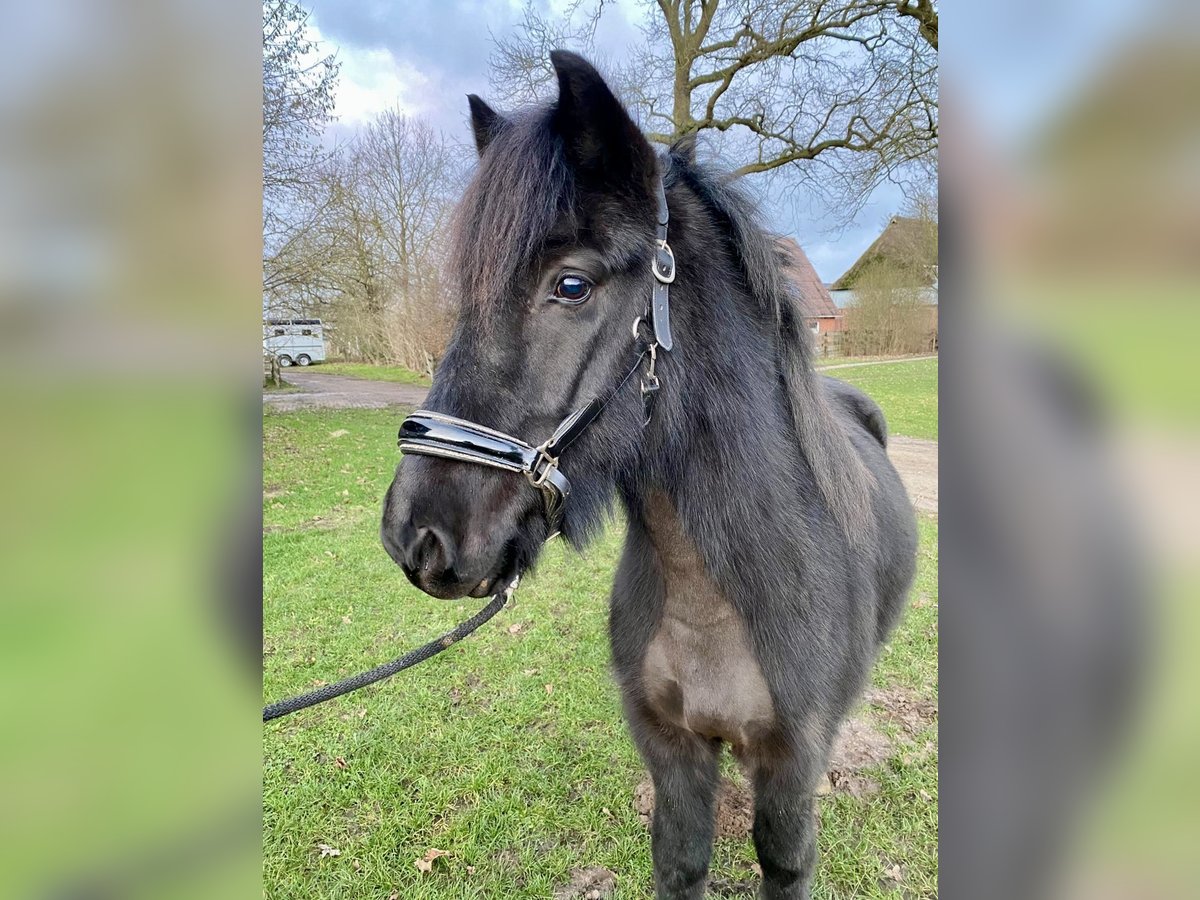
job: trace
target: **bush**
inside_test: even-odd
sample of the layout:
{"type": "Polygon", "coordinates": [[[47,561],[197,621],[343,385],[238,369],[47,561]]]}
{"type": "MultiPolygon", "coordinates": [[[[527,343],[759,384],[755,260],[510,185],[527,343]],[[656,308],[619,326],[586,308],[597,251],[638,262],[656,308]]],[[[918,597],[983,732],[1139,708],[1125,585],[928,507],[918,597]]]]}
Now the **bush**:
{"type": "Polygon", "coordinates": [[[865,270],[855,283],[855,299],[846,311],[846,327],[843,337],[843,352],[849,355],[900,355],[928,351],[932,346],[936,328],[930,309],[923,301],[920,287],[912,284],[901,269],[888,262],[878,262],[865,270]]]}

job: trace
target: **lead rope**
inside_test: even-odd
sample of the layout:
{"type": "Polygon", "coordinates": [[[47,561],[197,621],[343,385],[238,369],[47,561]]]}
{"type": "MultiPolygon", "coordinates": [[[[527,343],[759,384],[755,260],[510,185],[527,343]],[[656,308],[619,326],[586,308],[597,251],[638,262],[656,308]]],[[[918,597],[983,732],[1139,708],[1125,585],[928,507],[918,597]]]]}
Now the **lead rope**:
{"type": "Polygon", "coordinates": [[[405,669],[431,658],[469,635],[493,617],[509,603],[519,583],[519,576],[503,591],[495,595],[490,603],[477,614],[436,639],[392,661],[356,675],[307,693],[269,704],[263,710],[263,722],[268,721],[335,698],[390,677],[405,669]]]}

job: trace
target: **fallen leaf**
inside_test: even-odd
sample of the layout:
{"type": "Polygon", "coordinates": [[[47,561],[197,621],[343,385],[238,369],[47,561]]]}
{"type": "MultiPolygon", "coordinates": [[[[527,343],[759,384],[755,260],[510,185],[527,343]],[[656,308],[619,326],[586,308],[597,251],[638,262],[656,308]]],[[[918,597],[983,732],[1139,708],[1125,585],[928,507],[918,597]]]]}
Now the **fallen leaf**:
{"type": "Polygon", "coordinates": [[[546,695],[552,695],[554,688],[553,683],[548,683],[544,685],[546,695]]]}
{"type": "Polygon", "coordinates": [[[520,634],[524,627],[522,623],[515,623],[511,625],[507,628],[509,635],[515,635],[520,634]]]}
{"type": "Polygon", "coordinates": [[[476,871],[476,866],[467,866],[466,869],[467,873],[473,875],[476,871]]]}
{"type": "Polygon", "coordinates": [[[361,871],[361,865],[360,860],[356,859],[352,861],[352,868],[356,871],[361,871]]]}
{"type": "Polygon", "coordinates": [[[339,756],[335,758],[335,762],[336,766],[340,769],[347,769],[348,765],[346,761],[343,757],[339,756]]]}
{"type": "Polygon", "coordinates": [[[418,870],[423,873],[428,873],[432,871],[435,860],[441,857],[449,856],[450,852],[434,848],[428,849],[423,857],[414,861],[414,863],[418,870]]]}
{"type": "Polygon", "coordinates": [[[321,858],[332,857],[336,857],[340,855],[341,851],[327,844],[319,843],[318,846],[321,858]]]}

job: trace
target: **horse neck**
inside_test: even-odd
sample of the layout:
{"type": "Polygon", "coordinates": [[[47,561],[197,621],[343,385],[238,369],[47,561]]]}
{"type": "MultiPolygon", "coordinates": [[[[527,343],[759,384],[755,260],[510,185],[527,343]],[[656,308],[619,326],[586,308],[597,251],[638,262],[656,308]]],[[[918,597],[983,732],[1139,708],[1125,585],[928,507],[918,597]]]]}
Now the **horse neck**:
{"type": "Polygon", "coordinates": [[[640,497],[631,498],[630,513],[651,526],[660,506],[647,504],[644,498],[661,491],[712,573],[743,569],[761,555],[764,561],[783,544],[808,543],[800,517],[806,487],[812,488],[811,472],[799,449],[777,358],[777,332],[758,310],[726,250],[705,252],[702,239],[710,237],[691,228],[675,239],[680,271],[672,292],[672,316],[676,347],[661,364],[662,395],[647,434],[647,457],[640,497]]]}

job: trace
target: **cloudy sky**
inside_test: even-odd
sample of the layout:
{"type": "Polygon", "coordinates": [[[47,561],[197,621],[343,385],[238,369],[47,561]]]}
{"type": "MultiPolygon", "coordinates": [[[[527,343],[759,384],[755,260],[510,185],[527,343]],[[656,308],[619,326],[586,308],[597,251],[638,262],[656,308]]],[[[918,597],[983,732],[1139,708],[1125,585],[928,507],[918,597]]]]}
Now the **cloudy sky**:
{"type": "MultiPolygon", "coordinates": [[[[385,109],[397,107],[405,114],[423,117],[455,139],[468,140],[466,93],[478,93],[487,98],[488,62],[493,38],[508,34],[521,22],[523,0],[307,0],[314,35],[337,54],[342,65],[337,96],[338,123],[331,130],[330,139],[341,139],[385,109]]],[[[763,214],[772,229],[797,237],[824,281],[831,282],[841,275],[873,240],[903,200],[891,185],[880,188],[849,226],[835,230],[816,205],[805,201],[764,203],[763,214]]],[[[641,9],[631,0],[609,0],[596,38],[599,57],[618,61],[641,39],[636,23],[641,9]]],[[[561,0],[550,0],[551,7],[562,6],[561,0]]]]}

